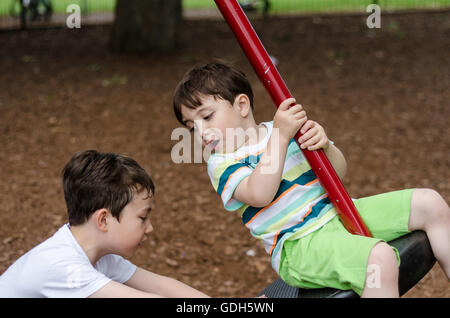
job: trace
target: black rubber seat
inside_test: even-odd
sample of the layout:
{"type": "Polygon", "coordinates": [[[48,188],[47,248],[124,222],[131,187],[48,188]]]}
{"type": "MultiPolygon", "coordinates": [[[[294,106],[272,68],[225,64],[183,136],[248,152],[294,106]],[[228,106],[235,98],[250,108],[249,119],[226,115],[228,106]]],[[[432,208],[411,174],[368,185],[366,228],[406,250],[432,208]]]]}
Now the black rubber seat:
{"type": "MultiPolygon", "coordinates": [[[[389,242],[389,244],[397,248],[399,252],[401,260],[399,271],[399,288],[400,296],[404,294],[421,280],[428,272],[432,268],[436,261],[426,234],[422,231],[415,231],[389,242]]],[[[309,289],[303,289],[287,285],[280,277],[260,292],[260,295],[264,294],[269,298],[355,298],[359,297],[353,290],[340,290],[331,288],[309,289]]]]}

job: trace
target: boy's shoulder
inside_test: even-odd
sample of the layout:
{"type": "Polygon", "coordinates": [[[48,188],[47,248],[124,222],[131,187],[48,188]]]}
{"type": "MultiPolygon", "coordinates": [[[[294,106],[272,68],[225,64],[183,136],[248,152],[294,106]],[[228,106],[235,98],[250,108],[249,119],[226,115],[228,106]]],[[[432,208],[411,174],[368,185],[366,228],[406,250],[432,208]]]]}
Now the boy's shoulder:
{"type": "Polygon", "coordinates": [[[13,265],[17,265],[24,269],[33,269],[33,271],[44,271],[51,268],[53,271],[58,266],[72,263],[77,259],[81,259],[81,261],[87,261],[87,256],[83,260],[83,253],[80,246],[76,244],[67,224],[59,228],[53,235],[31,249],[19,258],[13,265]]]}
{"type": "Polygon", "coordinates": [[[244,165],[254,169],[263,151],[266,147],[270,136],[271,136],[273,125],[273,121],[269,121],[260,123],[267,128],[267,133],[263,140],[256,144],[248,146],[243,146],[239,148],[233,152],[229,153],[215,153],[211,154],[207,161],[207,165],[208,173],[210,177],[214,177],[215,174],[221,174],[227,169],[231,166],[244,165]]]}
{"type": "MultiPolygon", "coordinates": [[[[61,297],[65,295],[82,296],[76,293],[76,288],[78,283],[77,279],[84,279],[83,275],[92,277],[96,271],[90,264],[89,260],[76,242],[72,235],[68,225],[64,225],[52,236],[36,246],[23,255],[6,270],[0,277],[0,296],[7,297],[41,297],[46,296],[57,297],[61,297]],[[73,293],[67,293],[67,289],[73,290],[73,293]]],[[[106,283],[106,276],[103,282],[106,283]]]]}
{"type": "Polygon", "coordinates": [[[19,258],[16,262],[22,262],[22,264],[32,262],[41,265],[46,264],[50,266],[57,264],[62,260],[73,260],[73,258],[79,256],[79,251],[76,250],[76,245],[71,241],[70,230],[67,225],[62,225],[53,235],[31,249],[19,258]]]}
{"type": "Polygon", "coordinates": [[[267,134],[264,139],[257,144],[249,146],[243,146],[237,149],[233,152],[227,153],[212,153],[208,159],[207,162],[208,165],[216,165],[228,161],[237,161],[241,160],[247,156],[256,154],[262,151],[266,146],[269,138],[272,132],[273,125],[273,121],[260,123],[267,128],[267,134]]]}
{"type": "Polygon", "coordinates": [[[54,274],[58,272],[61,265],[66,271],[74,257],[75,252],[69,248],[65,239],[64,227],[62,227],[52,236],[31,249],[14,262],[0,277],[0,296],[10,297],[10,295],[20,297],[24,294],[24,297],[40,297],[39,290],[45,286],[45,281],[49,274],[54,274]]]}
{"type": "Polygon", "coordinates": [[[32,249],[27,253],[29,258],[45,260],[48,264],[53,265],[65,260],[73,260],[74,258],[78,258],[82,255],[82,251],[80,246],[76,242],[67,223],[58,229],[53,235],[32,249]]]}

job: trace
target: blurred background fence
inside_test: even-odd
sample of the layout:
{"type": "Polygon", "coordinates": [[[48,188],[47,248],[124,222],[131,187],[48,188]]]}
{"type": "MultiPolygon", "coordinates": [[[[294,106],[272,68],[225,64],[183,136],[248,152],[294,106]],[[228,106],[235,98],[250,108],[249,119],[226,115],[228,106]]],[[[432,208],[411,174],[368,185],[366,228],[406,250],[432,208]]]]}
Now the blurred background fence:
{"type": "MultiPolygon", "coordinates": [[[[268,15],[287,15],[310,14],[318,13],[322,14],[327,13],[333,14],[340,13],[366,13],[366,9],[369,4],[379,4],[383,13],[401,10],[443,10],[450,9],[450,0],[266,0],[240,0],[241,3],[256,12],[263,11],[264,3],[269,2],[268,15]]],[[[66,12],[69,5],[74,4],[79,5],[83,18],[83,24],[91,24],[111,23],[114,16],[114,11],[116,0],[0,0],[0,29],[10,28],[14,29],[20,27],[20,1],[27,3],[34,2],[47,2],[51,4],[52,10],[51,17],[44,22],[39,16],[29,24],[29,26],[58,25],[65,25],[65,20],[69,13],[66,12]]],[[[183,13],[186,18],[215,17],[220,16],[213,0],[182,0],[183,8],[183,13]]],[[[45,11],[45,7],[41,4],[38,10],[45,11]]],[[[44,15],[42,11],[40,15],[44,15]]]]}
{"type": "MultiPolygon", "coordinates": [[[[270,0],[270,12],[275,14],[284,13],[291,13],[295,14],[317,12],[323,13],[344,12],[365,12],[366,7],[370,4],[378,4],[383,9],[389,11],[403,9],[427,9],[450,8],[450,1],[446,0],[360,0],[270,0]]],[[[185,8],[205,9],[206,8],[214,7],[214,2],[207,0],[184,0],[183,4],[185,8]]],[[[241,3],[249,3],[253,2],[257,3],[263,1],[242,0],[241,3]]]]}

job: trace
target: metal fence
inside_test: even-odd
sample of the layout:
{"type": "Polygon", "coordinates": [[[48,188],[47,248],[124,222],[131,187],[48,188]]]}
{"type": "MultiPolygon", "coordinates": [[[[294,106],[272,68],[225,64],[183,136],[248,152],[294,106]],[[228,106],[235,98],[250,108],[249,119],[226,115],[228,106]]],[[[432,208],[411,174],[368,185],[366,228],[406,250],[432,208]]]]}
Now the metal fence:
{"type": "MultiPolygon", "coordinates": [[[[365,8],[371,4],[378,4],[382,10],[390,10],[431,9],[450,8],[450,0],[269,0],[270,6],[269,12],[276,13],[283,13],[326,12],[365,12],[365,8]]],[[[183,0],[183,4],[185,8],[206,9],[214,6],[213,0],[183,0]]],[[[241,0],[240,3],[254,3],[256,6],[263,1],[257,0],[241,0]]]]}
{"type": "MultiPolygon", "coordinates": [[[[383,12],[390,12],[398,10],[433,10],[450,9],[450,0],[240,0],[241,4],[246,7],[249,11],[262,12],[264,7],[264,2],[269,3],[268,15],[296,14],[325,13],[365,13],[368,5],[373,4],[378,4],[383,12]]],[[[64,25],[68,15],[67,8],[72,4],[78,5],[83,16],[83,23],[88,24],[92,23],[96,24],[107,23],[111,23],[114,16],[113,12],[117,0],[0,0],[0,29],[20,27],[20,2],[30,3],[37,2],[47,2],[51,3],[52,9],[51,19],[45,21],[38,21],[43,19],[39,19],[45,12],[37,12],[37,18],[29,24],[35,26],[52,24],[55,25],[64,25]]],[[[186,18],[219,17],[220,16],[213,0],[182,0],[183,8],[183,13],[186,18]]],[[[45,7],[40,4],[39,11],[45,11],[45,7]]]]}

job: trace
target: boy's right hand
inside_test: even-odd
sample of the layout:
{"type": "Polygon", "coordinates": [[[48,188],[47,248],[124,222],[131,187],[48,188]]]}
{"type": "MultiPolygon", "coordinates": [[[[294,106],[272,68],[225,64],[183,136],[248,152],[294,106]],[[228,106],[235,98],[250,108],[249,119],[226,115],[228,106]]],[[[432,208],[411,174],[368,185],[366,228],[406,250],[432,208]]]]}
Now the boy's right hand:
{"type": "Polygon", "coordinates": [[[300,104],[296,104],[296,100],[293,98],[288,98],[280,104],[276,113],[274,119],[273,127],[279,129],[279,135],[285,142],[289,142],[293,138],[297,132],[303,125],[307,120],[306,112],[305,112],[300,104]],[[295,105],[291,107],[292,104],[295,104],[295,105]]]}

